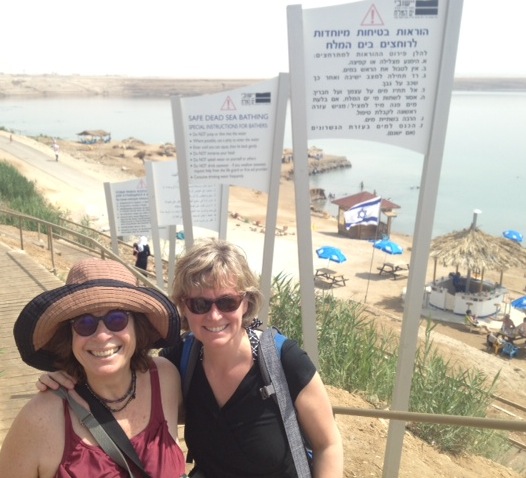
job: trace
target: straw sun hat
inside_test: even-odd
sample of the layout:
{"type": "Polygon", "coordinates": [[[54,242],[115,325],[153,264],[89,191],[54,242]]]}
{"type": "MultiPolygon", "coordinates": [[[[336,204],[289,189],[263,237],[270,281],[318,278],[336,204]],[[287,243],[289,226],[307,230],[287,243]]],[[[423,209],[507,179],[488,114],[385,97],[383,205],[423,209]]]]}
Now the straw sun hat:
{"type": "Polygon", "coordinates": [[[154,345],[158,347],[176,344],[179,338],[180,324],[179,316],[176,308],[166,296],[153,288],[139,287],[135,276],[123,265],[115,261],[90,258],[77,263],[71,268],[64,286],[40,294],[30,301],[21,312],[14,326],[15,341],[24,362],[40,370],[53,370],[54,354],[52,350],[46,350],[45,346],[64,322],[86,313],[95,314],[115,309],[143,313],[158,334],[159,338],[154,345]]]}

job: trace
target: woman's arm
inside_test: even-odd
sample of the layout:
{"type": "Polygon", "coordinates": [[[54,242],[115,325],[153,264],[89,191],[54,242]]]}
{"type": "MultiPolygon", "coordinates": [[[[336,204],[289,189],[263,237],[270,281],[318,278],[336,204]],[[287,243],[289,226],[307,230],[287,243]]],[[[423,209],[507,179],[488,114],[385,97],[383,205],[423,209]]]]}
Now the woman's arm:
{"type": "Polygon", "coordinates": [[[182,396],[181,383],[179,372],[175,366],[168,360],[162,357],[153,357],[158,369],[161,388],[161,395],[163,408],[170,432],[177,442],[178,433],[177,424],[182,423],[181,418],[184,413],[182,396]]]}
{"type": "Polygon", "coordinates": [[[327,477],[336,478],[343,476],[343,447],[341,437],[334,418],[331,404],[324,385],[318,373],[316,373],[308,384],[300,393],[297,398],[295,404],[300,425],[313,450],[313,478],[327,477]]]}
{"type": "Polygon", "coordinates": [[[37,395],[26,404],[20,411],[13,422],[3,442],[0,452],[0,468],[2,478],[23,478],[54,477],[61,461],[64,448],[64,422],[63,403],[60,398],[51,393],[42,393],[37,395]]]}

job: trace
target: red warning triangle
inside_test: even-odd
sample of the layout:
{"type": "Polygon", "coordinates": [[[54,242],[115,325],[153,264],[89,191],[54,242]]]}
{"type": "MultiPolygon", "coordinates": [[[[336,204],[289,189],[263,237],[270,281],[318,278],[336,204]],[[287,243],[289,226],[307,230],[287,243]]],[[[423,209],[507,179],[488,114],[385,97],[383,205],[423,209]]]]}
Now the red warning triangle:
{"type": "Polygon", "coordinates": [[[228,96],[223,104],[222,108],[221,106],[221,111],[231,111],[236,110],[236,108],[233,101],[230,96],[228,96]]]}
{"type": "Polygon", "coordinates": [[[385,25],[375,5],[373,4],[369,9],[366,14],[363,20],[362,21],[361,26],[381,26],[385,25]]]}

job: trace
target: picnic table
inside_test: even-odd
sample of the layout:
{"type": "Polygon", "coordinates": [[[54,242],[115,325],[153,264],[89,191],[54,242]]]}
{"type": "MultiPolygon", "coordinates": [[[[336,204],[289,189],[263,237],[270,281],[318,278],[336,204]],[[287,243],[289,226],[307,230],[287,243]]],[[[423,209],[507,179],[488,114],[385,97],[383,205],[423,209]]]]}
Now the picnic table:
{"type": "Polygon", "coordinates": [[[346,279],[343,274],[341,274],[334,270],[327,268],[318,268],[315,272],[314,278],[324,279],[329,282],[331,286],[335,286],[339,285],[346,286],[346,279]]]}
{"type": "MultiPolygon", "coordinates": [[[[517,332],[512,333],[504,331],[501,328],[496,334],[497,337],[501,337],[506,341],[515,344],[515,341],[517,341],[521,339],[526,339],[526,337],[522,335],[521,335],[517,332]]],[[[525,343],[526,345],[526,340],[525,343]]]]}
{"type": "Polygon", "coordinates": [[[382,266],[377,267],[380,275],[384,273],[388,275],[392,276],[393,280],[395,280],[400,277],[406,277],[409,269],[409,264],[400,262],[398,263],[388,262],[384,262],[382,266]]]}

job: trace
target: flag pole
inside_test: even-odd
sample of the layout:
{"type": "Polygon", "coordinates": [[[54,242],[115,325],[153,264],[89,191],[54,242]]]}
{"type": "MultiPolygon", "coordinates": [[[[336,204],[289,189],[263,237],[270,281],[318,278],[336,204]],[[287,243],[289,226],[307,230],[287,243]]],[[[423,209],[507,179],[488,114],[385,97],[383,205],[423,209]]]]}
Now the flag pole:
{"type": "MultiPolygon", "coordinates": [[[[372,250],[370,265],[369,274],[367,282],[366,291],[364,299],[364,303],[366,303],[367,299],[370,281],[370,276],[371,276],[374,257],[375,249],[374,244],[377,240],[377,238],[378,228],[381,222],[380,219],[375,230],[375,235],[372,250]]],[[[379,220],[380,218],[381,210],[380,208],[379,215],[379,220]]]]}
{"type": "Polygon", "coordinates": [[[367,282],[366,291],[364,301],[366,304],[374,256],[374,244],[377,240],[378,226],[379,228],[381,213],[381,204],[382,200],[381,196],[375,196],[374,198],[360,203],[352,207],[344,213],[346,227],[348,228],[365,223],[371,222],[371,220],[375,220],[376,227],[371,258],[369,274],[367,282]]]}

